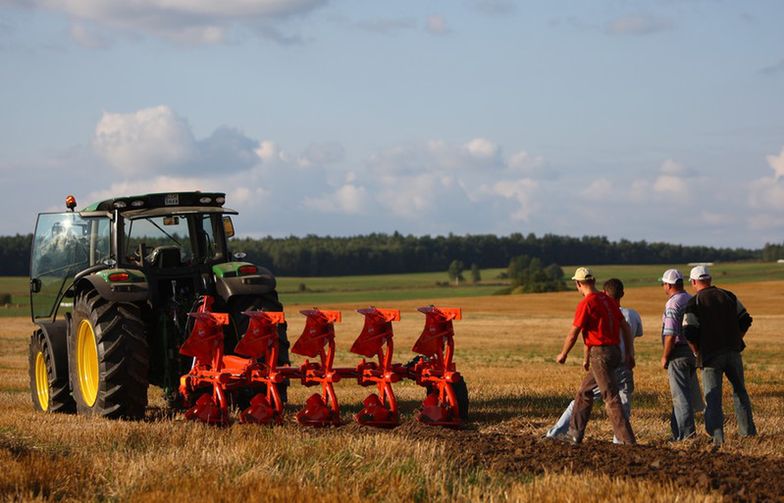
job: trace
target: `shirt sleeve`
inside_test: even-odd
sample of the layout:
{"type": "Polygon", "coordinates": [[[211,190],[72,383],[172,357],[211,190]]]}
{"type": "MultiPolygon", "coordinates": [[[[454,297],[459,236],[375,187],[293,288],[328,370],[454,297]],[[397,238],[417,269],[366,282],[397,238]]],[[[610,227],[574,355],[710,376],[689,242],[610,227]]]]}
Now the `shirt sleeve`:
{"type": "Polygon", "coordinates": [[[584,298],[577,306],[573,323],[573,326],[582,329],[585,325],[586,320],[589,314],[588,304],[584,298]]]}
{"type": "Polygon", "coordinates": [[[679,332],[678,328],[679,314],[678,310],[672,303],[668,302],[665,307],[663,319],[662,336],[674,336],[679,332]]]}
{"type": "Polygon", "coordinates": [[[700,334],[700,325],[697,313],[697,303],[696,301],[697,297],[695,294],[688,302],[684,310],[683,325],[683,332],[687,340],[698,345],[700,334]]]}
{"type": "Polygon", "coordinates": [[[641,318],[639,314],[635,310],[634,313],[637,323],[637,329],[635,334],[632,334],[636,337],[640,337],[643,336],[643,326],[641,318]]]}

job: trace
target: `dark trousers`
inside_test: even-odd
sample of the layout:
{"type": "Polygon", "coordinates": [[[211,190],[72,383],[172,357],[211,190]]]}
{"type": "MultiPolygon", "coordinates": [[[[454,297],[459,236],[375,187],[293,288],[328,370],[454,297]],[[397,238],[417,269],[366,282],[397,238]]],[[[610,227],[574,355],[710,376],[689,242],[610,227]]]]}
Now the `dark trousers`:
{"type": "Polygon", "coordinates": [[[635,444],[636,442],[629,419],[624,413],[618,391],[618,384],[616,376],[616,369],[622,364],[620,348],[616,346],[593,346],[590,351],[590,369],[583,381],[575,397],[575,406],[570,425],[570,435],[578,442],[582,441],[589,420],[594,399],[593,388],[598,386],[603,400],[616,438],[625,444],[635,444]]]}

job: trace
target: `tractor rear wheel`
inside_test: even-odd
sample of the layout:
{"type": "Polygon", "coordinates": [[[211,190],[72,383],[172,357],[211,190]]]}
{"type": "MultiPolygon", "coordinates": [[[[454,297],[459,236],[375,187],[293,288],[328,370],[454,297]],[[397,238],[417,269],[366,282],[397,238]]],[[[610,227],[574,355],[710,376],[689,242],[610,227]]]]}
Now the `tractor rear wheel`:
{"type": "MultiPolygon", "coordinates": [[[[35,410],[50,413],[75,413],[75,403],[70,393],[67,369],[55,369],[55,361],[61,359],[55,353],[56,349],[51,347],[46,337],[39,328],[31,337],[29,348],[29,368],[30,384],[33,406],[35,410]]],[[[65,349],[61,357],[65,358],[65,349]]]]}
{"type": "Polygon", "coordinates": [[[75,299],[69,353],[69,365],[73,394],[79,414],[118,418],[136,419],[144,417],[147,402],[149,350],[139,306],[131,303],[106,301],[93,289],[78,295],[75,299]]]}

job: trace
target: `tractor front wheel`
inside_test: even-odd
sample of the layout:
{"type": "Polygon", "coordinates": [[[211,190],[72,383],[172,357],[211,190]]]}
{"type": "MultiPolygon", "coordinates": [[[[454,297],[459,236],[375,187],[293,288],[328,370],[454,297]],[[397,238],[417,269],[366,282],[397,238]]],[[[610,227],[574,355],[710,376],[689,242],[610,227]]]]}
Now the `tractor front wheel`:
{"type": "Polygon", "coordinates": [[[113,418],[138,419],[144,417],[147,401],[149,350],[139,307],[132,303],[106,301],[94,289],[78,295],[75,300],[69,351],[69,371],[78,413],[113,418]]]}
{"type": "MultiPolygon", "coordinates": [[[[70,393],[68,376],[64,369],[55,369],[55,361],[61,356],[55,354],[56,349],[51,347],[44,333],[40,329],[35,331],[31,337],[29,348],[29,368],[30,384],[33,406],[35,410],[50,413],[75,413],[75,403],[70,393]]],[[[61,358],[65,359],[65,351],[63,347],[61,358]]]]}

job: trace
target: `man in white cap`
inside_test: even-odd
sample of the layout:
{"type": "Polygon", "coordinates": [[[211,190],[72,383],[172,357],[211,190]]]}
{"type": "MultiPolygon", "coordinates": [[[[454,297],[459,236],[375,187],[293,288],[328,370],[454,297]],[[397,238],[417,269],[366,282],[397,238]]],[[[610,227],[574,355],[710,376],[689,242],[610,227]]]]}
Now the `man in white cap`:
{"type": "Polygon", "coordinates": [[[670,419],[672,440],[678,441],[695,436],[695,405],[701,411],[703,407],[696,372],[696,359],[683,332],[683,317],[685,308],[691,296],[685,292],[683,275],[676,269],[667,269],[659,280],[668,299],[665,305],[662,321],[662,339],[663,349],[660,366],[668,371],[669,382],[673,406],[670,419]]]}
{"type": "MultiPolygon", "coordinates": [[[[619,394],[624,413],[629,418],[631,413],[632,397],[634,388],[633,371],[626,366],[625,357],[627,350],[634,354],[634,348],[626,349],[624,337],[621,337],[619,346],[624,357],[622,363],[616,370],[616,377],[618,382],[619,394]]],[[[549,438],[556,438],[560,436],[567,435],[576,401],[572,400],[559,418],[554,426],[548,430],[545,436],[549,438]]],[[[643,327],[640,315],[636,310],[626,307],[620,307],[621,311],[630,328],[634,338],[643,336],[643,327]]],[[[603,288],[604,293],[617,302],[619,306],[624,295],[624,286],[621,280],[616,278],[611,278],[604,283],[603,288]]],[[[601,400],[601,391],[597,385],[593,390],[594,400],[601,400]]],[[[619,438],[613,438],[614,443],[620,443],[619,438]]]]}
{"type": "Polygon", "coordinates": [[[687,303],[683,322],[685,335],[703,367],[702,377],[706,403],[705,416],[705,425],[707,433],[712,436],[715,447],[724,443],[722,400],[722,378],[725,374],[733,387],[735,413],[740,436],[752,436],[757,434],[753,419],[751,402],[745,387],[741,351],[746,347],[743,339],[752,322],[752,318],[741,303],[733,293],[713,286],[710,272],[706,266],[696,266],[690,272],[690,282],[696,293],[687,303]]]}
{"type": "Polygon", "coordinates": [[[626,364],[630,370],[634,368],[633,342],[631,330],[621,312],[617,302],[596,288],[594,275],[589,268],[579,267],[572,278],[575,282],[578,291],[583,297],[576,310],[572,328],[564,340],[563,349],[556,358],[557,363],[564,364],[581,331],[588,352],[587,373],[576,394],[574,409],[567,436],[568,440],[578,444],[582,442],[594,399],[593,388],[598,386],[616,438],[620,443],[635,444],[636,440],[628,417],[624,412],[619,395],[616,371],[622,363],[619,333],[623,334],[628,350],[625,356],[626,364]]]}

